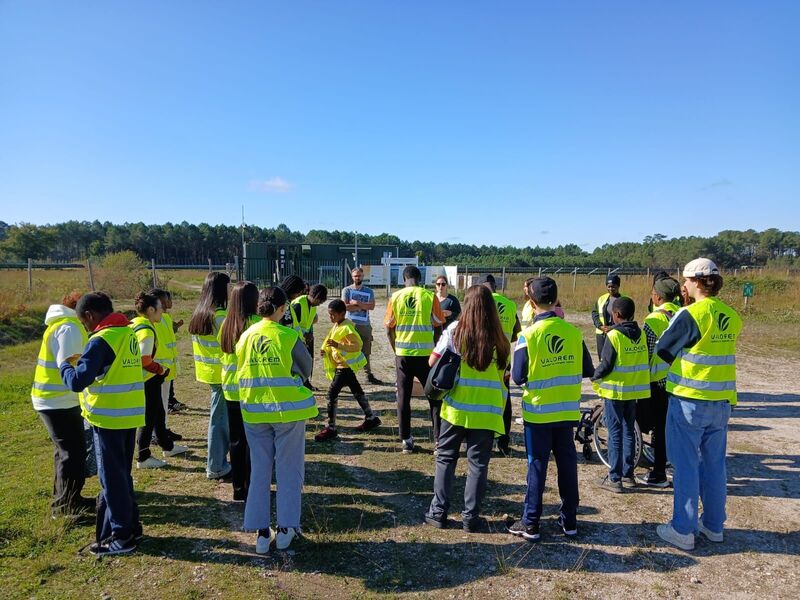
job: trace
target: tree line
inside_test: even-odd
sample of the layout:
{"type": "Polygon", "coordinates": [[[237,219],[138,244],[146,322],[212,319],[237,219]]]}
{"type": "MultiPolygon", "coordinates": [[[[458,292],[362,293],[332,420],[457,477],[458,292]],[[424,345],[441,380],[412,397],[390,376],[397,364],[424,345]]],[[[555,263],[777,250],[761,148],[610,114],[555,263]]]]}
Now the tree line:
{"type": "MultiPolygon", "coordinates": [[[[774,228],[763,231],[723,231],[712,237],[688,237],[668,238],[660,233],[648,236],[641,242],[608,243],[588,252],[573,243],[552,247],[533,246],[523,247],[401,240],[398,236],[385,233],[377,235],[358,234],[359,244],[384,244],[398,246],[401,256],[418,256],[426,264],[453,264],[483,266],[534,267],[571,267],[594,266],[601,267],[678,268],[696,256],[708,256],[726,268],[749,266],[800,267],[800,232],[782,231],[774,228]]],[[[241,241],[353,244],[355,233],[346,231],[311,230],[306,233],[291,230],[283,223],[271,229],[248,224],[242,228],[228,225],[191,224],[187,222],[150,225],[135,223],[116,224],[97,221],[71,221],[51,225],[9,224],[0,221],[0,261],[23,261],[28,259],[55,261],[78,261],[126,250],[132,251],[145,260],[155,259],[158,264],[204,264],[210,259],[217,264],[231,261],[233,256],[241,255],[241,241]]]]}

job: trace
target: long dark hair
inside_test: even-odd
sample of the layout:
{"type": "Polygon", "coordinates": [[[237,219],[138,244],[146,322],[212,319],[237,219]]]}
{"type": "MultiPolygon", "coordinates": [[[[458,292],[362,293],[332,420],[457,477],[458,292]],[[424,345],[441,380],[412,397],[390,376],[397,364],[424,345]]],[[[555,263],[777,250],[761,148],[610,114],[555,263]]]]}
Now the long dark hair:
{"type": "Polygon", "coordinates": [[[264,317],[268,317],[272,315],[282,306],[288,303],[288,297],[285,291],[280,287],[269,287],[261,290],[259,294],[257,311],[260,316],[264,317]]]}
{"type": "Polygon", "coordinates": [[[247,329],[249,318],[257,314],[258,297],[259,293],[256,285],[248,281],[240,281],[235,284],[231,290],[227,315],[220,330],[220,347],[224,353],[234,353],[235,346],[243,332],[247,329]]]}
{"type": "Polygon", "coordinates": [[[219,272],[209,272],[203,284],[199,302],[191,317],[188,328],[189,333],[195,335],[209,335],[213,333],[214,319],[214,313],[216,309],[226,309],[228,299],[228,286],[230,279],[227,274],[219,272]]]}
{"type": "Polygon", "coordinates": [[[498,368],[504,370],[508,364],[510,352],[510,344],[503,332],[498,313],[491,291],[483,285],[472,285],[466,292],[463,309],[454,332],[454,346],[460,351],[462,358],[470,367],[479,371],[485,371],[496,358],[498,368]]]}

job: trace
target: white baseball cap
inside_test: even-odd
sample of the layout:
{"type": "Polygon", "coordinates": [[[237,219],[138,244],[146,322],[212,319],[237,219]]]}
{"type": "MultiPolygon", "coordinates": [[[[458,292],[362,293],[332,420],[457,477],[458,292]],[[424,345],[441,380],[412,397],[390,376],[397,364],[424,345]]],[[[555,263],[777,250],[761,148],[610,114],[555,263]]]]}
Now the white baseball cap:
{"type": "Polygon", "coordinates": [[[718,267],[712,260],[705,258],[698,258],[689,262],[683,269],[683,277],[699,277],[720,274],[718,267]]]}

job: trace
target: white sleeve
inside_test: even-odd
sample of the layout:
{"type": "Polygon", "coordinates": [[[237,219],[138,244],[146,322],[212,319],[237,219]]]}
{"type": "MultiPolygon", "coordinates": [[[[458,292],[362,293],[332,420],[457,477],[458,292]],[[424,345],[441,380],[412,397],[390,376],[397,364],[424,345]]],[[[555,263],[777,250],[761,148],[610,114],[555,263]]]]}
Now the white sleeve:
{"type": "Polygon", "coordinates": [[[82,354],[83,348],[83,344],[82,337],[77,325],[69,323],[59,327],[53,336],[51,350],[56,357],[56,361],[59,366],[68,360],[67,359],[73,356],[82,354]]]}
{"type": "Polygon", "coordinates": [[[443,332],[433,351],[436,354],[440,356],[448,349],[458,354],[460,354],[456,349],[453,343],[453,332],[459,321],[456,321],[446,328],[443,332]]]}
{"type": "Polygon", "coordinates": [[[151,335],[152,336],[147,336],[142,340],[139,341],[140,352],[142,356],[153,356],[153,351],[155,338],[151,335]]]}

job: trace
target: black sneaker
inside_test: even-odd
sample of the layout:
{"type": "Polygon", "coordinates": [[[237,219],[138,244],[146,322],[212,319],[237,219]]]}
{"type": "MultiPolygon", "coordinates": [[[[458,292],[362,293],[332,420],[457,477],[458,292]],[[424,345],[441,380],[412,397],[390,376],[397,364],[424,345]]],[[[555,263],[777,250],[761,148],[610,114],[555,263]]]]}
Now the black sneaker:
{"type": "Polygon", "coordinates": [[[573,537],[577,535],[577,524],[574,520],[567,525],[564,520],[563,516],[559,515],[557,522],[558,526],[562,529],[562,531],[566,537],[573,537]]]}
{"type": "Polygon", "coordinates": [[[173,441],[179,441],[183,439],[183,436],[179,434],[174,432],[170,429],[167,429],[167,434],[169,438],[173,441]]]}
{"type": "Polygon", "coordinates": [[[137,544],[133,535],[125,540],[121,540],[113,536],[99,543],[92,544],[89,549],[90,553],[96,556],[106,556],[129,553],[136,550],[137,544]]]}
{"type": "Polygon", "coordinates": [[[448,524],[447,519],[447,515],[443,515],[438,518],[426,512],[424,516],[424,522],[438,529],[446,529],[448,524]]]}
{"type": "Polygon", "coordinates": [[[659,474],[652,471],[650,471],[643,476],[636,478],[638,483],[648,487],[665,488],[669,486],[669,482],[665,474],[659,474]]]}
{"type": "Polygon", "coordinates": [[[186,405],[176,400],[170,400],[168,407],[168,414],[173,414],[181,411],[186,408],[186,405]]]}
{"type": "Polygon", "coordinates": [[[462,523],[462,527],[465,532],[472,533],[485,533],[489,531],[489,525],[487,519],[483,517],[477,517],[467,521],[465,519],[462,523]]]}
{"type": "Polygon", "coordinates": [[[507,528],[510,533],[515,536],[524,538],[525,540],[532,541],[537,541],[540,539],[539,526],[538,522],[529,526],[524,524],[522,520],[517,520],[507,528]]]}
{"type": "Polygon", "coordinates": [[[372,373],[368,373],[366,378],[368,383],[374,385],[382,385],[385,383],[384,382],[375,377],[372,373]]]}
{"type": "Polygon", "coordinates": [[[143,529],[143,525],[141,521],[139,521],[134,528],[133,535],[134,540],[138,544],[143,540],[144,536],[143,529]]]}
{"type": "Polygon", "coordinates": [[[497,450],[499,454],[503,457],[511,457],[511,451],[509,442],[502,442],[498,441],[497,446],[497,450]]]}

